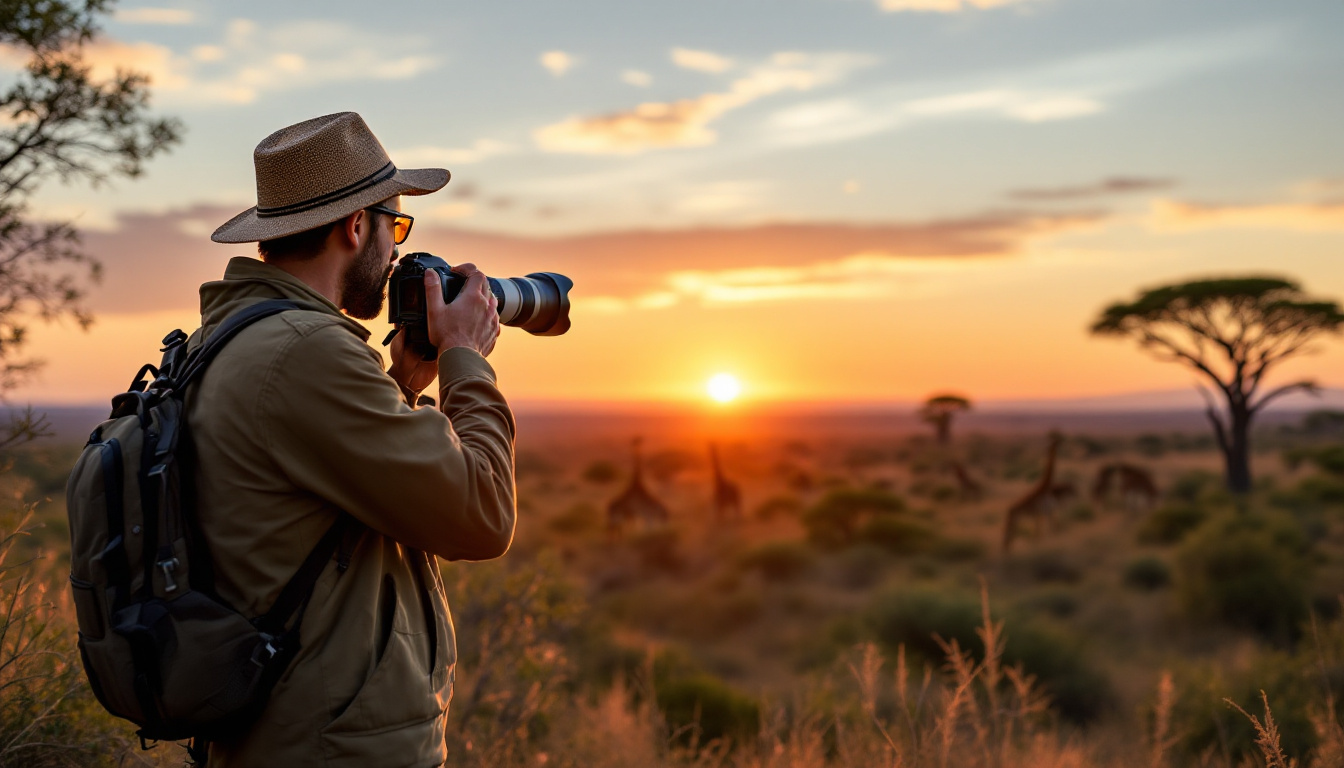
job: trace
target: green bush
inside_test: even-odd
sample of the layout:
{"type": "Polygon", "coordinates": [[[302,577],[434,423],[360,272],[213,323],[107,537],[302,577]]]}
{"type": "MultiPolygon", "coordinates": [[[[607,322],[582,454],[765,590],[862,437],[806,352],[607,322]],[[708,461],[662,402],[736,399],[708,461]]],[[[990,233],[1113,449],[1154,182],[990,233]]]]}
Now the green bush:
{"type": "Polygon", "coordinates": [[[621,475],[614,462],[599,460],[588,465],[582,473],[583,480],[599,485],[611,483],[621,475]]]}
{"type": "Polygon", "coordinates": [[[742,554],[738,562],[743,568],[756,570],[767,579],[774,581],[788,581],[804,574],[814,566],[815,555],[804,543],[795,541],[777,541],[763,544],[742,554]]]}
{"type": "Polygon", "coordinates": [[[859,530],[856,537],[858,541],[873,544],[895,554],[911,554],[929,551],[936,542],[937,536],[927,525],[904,517],[885,516],[870,518],[859,530]]]}
{"type": "Polygon", "coordinates": [[[843,588],[855,590],[868,588],[879,582],[894,560],[887,550],[872,544],[860,543],[845,549],[835,558],[835,572],[838,585],[843,588]]]}
{"type": "Polygon", "coordinates": [[[641,562],[646,568],[671,573],[678,573],[683,569],[684,563],[679,544],[681,535],[674,529],[665,526],[641,531],[632,538],[631,544],[639,556],[641,562]]]}
{"type": "Polygon", "coordinates": [[[1205,510],[1191,503],[1170,503],[1159,508],[1150,514],[1143,522],[1138,531],[1138,539],[1141,543],[1167,545],[1179,543],[1191,532],[1198,528],[1204,523],[1208,516],[1205,510]]]}
{"type": "Polygon", "coordinates": [[[756,700],[737,691],[719,679],[703,673],[686,677],[672,676],[658,683],[656,689],[656,700],[673,738],[682,743],[697,742],[701,744],[720,739],[735,743],[745,743],[755,738],[760,728],[760,706],[756,700]]]}
{"type": "Polygon", "coordinates": [[[1190,615],[1220,620],[1230,626],[1253,631],[1267,639],[1285,643],[1297,638],[1308,613],[1309,558],[1305,557],[1307,545],[1299,530],[1290,520],[1267,520],[1258,515],[1247,514],[1206,529],[1183,546],[1177,558],[1176,581],[1181,600],[1190,615]]]}
{"type": "Polygon", "coordinates": [[[803,522],[808,532],[809,539],[820,546],[837,547],[853,542],[862,523],[872,517],[905,513],[906,505],[899,496],[884,490],[842,487],[831,491],[816,504],[804,513],[803,522]]]}
{"type": "MultiPolygon", "coordinates": [[[[955,639],[962,648],[970,650],[979,659],[983,654],[983,644],[976,631],[982,622],[981,607],[977,599],[967,595],[954,595],[928,590],[903,590],[878,595],[863,616],[867,628],[880,643],[893,653],[900,644],[927,663],[941,664],[945,655],[935,636],[948,641],[955,639]]],[[[1113,694],[1109,681],[1087,662],[1077,642],[1023,618],[1006,622],[1004,662],[1009,665],[1020,663],[1026,672],[1034,675],[1051,698],[1053,707],[1063,719],[1076,723],[1094,721],[1112,705],[1113,694]]]]}
{"type": "Polygon", "coordinates": [[[1008,562],[1008,570],[1014,577],[1040,583],[1059,583],[1072,584],[1081,581],[1084,575],[1082,569],[1073,556],[1062,550],[1051,549],[1034,552],[1008,562]]]}
{"type": "Polygon", "coordinates": [[[1218,475],[1206,470],[1193,470],[1182,473],[1174,479],[1167,490],[1167,496],[1172,499],[1192,504],[1201,500],[1210,492],[1220,488],[1220,479],[1218,475]]]}
{"type": "Polygon", "coordinates": [[[1165,560],[1154,556],[1143,556],[1130,561],[1124,569],[1122,580],[1126,586],[1143,591],[1153,591],[1170,586],[1172,579],[1171,569],[1165,560]]]}

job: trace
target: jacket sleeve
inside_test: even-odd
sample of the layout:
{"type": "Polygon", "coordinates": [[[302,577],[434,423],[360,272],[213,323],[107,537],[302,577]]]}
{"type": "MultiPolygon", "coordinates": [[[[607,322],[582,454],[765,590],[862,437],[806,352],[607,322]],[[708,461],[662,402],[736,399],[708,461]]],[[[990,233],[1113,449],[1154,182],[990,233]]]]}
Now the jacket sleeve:
{"type": "Polygon", "coordinates": [[[257,396],[268,450],[293,483],[345,510],[370,527],[407,546],[453,560],[480,560],[501,556],[511,544],[516,519],[513,442],[516,427],[508,405],[497,388],[493,369],[477,352],[452,348],[439,358],[441,409],[408,407],[397,383],[384,372],[377,354],[346,329],[333,325],[295,336],[277,354],[257,396]]]}

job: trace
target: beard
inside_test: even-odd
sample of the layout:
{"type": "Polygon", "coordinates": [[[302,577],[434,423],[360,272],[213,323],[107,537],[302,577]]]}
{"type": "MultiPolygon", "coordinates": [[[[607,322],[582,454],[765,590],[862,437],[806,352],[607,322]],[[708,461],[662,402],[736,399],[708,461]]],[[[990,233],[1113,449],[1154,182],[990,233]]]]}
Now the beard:
{"type": "Polygon", "coordinates": [[[340,283],[340,307],[351,317],[362,320],[371,320],[377,318],[382,310],[385,299],[386,285],[393,269],[380,252],[376,238],[370,238],[364,249],[342,275],[340,283]]]}

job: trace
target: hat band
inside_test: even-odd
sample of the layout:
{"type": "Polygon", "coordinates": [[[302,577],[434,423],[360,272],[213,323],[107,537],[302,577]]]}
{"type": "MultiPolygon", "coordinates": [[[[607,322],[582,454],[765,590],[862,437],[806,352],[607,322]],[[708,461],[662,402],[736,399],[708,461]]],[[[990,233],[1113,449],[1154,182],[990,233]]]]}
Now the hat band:
{"type": "Polygon", "coordinates": [[[361,180],[334,191],[301,202],[283,206],[265,207],[257,206],[256,215],[260,218],[269,218],[305,212],[356,194],[392,177],[398,170],[390,160],[385,166],[361,180]]]}

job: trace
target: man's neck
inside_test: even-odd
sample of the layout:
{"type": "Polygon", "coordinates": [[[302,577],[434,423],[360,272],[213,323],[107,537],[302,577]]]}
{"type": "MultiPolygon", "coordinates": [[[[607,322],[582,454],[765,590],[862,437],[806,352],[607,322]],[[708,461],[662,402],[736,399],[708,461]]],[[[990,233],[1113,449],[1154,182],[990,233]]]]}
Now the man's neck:
{"type": "Polygon", "coordinates": [[[340,303],[340,274],[328,258],[321,256],[309,260],[274,263],[271,264],[301,281],[339,307],[340,303]]]}

